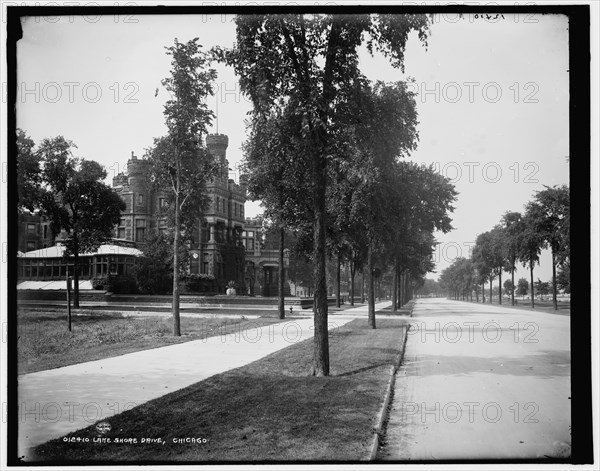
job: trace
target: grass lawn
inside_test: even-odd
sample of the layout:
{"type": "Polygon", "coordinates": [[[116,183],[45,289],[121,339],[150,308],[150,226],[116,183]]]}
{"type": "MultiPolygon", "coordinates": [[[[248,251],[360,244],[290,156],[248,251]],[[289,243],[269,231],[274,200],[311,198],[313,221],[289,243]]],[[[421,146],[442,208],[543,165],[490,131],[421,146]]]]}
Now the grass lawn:
{"type": "Polygon", "coordinates": [[[415,300],[408,301],[404,306],[398,306],[396,312],[392,312],[392,306],[385,307],[379,311],[383,314],[392,315],[404,315],[402,316],[410,315],[415,304],[415,300]]]}
{"type": "MultiPolygon", "coordinates": [[[[277,305],[271,308],[265,307],[242,306],[226,307],[211,306],[209,307],[180,304],[180,314],[183,316],[200,314],[204,315],[208,314],[216,316],[230,315],[235,316],[246,315],[244,316],[278,317],[278,312],[277,305]]],[[[78,310],[73,309],[72,313],[83,314],[102,314],[100,313],[123,314],[124,316],[143,315],[161,315],[170,316],[171,310],[170,305],[161,304],[117,305],[109,310],[104,307],[92,306],[83,306],[78,310]]],[[[30,305],[21,308],[30,312],[35,311],[41,313],[58,313],[66,316],[66,304],[64,305],[45,305],[41,307],[30,305]]],[[[298,306],[294,306],[292,316],[303,315],[308,316],[312,315],[312,309],[302,309],[298,306]]],[[[286,316],[290,315],[289,307],[285,311],[286,316]]]]}
{"type": "Polygon", "coordinates": [[[279,322],[277,318],[266,318],[252,319],[216,317],[210,318],[196,318],[181,316],[181,337],[172,337],[172,320],[170,316],[126,317],[118,312],[94,312],[88,315],[73,315],[72,320],[72,331],[68,332],[67,315],[63,312],[46,312],[19,310],[17,317],[17,341],[18,373],[23,374],[65,366],[183,342],[225,334],[248,323],[263,325],[279,322]]]}
{"type": "Polygon", "coordinates": [[[330,353],[331,377],[308,376],[312,360],[313,339],[298,343],[246,366],[220,374],[107,419],[112,429],[102,435],[92,426],[36,447],[33,454],[38,461],[60,460],[63,464],[89,462],[103,463],[128,461],[143,462],[243,462],[266,461],[355,461],[367,459],[378,414],[381,408],[392,365],[401,349],[404,336],[404,321],[399,319],[380,319],[376,330],[368,328],[365,319],[356,319],[330,333],[330,353]],[[136,439],[138,443],[117,443],[117,439],[136,439]],[[73,437],[87,438],[89,442],[70,442],[73,437]],[[158,439],[158,443],[142,443],[142,438],[158,439]],[[100,438],[111,440],[103,443],[93,441],[100,438]]]}

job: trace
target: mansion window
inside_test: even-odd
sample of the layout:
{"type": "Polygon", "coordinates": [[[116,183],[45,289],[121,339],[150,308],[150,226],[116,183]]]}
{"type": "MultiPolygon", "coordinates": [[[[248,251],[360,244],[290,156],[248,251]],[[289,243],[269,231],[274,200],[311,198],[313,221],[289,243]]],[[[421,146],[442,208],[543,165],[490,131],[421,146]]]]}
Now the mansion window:
{"type": "Polygon", "coordinates": [[[246,251],[254,251],[254,231],[243,231],[242,236],[243,242],[244,248],[245,246],[246,251]]]}
{"type": "MultiPolygon", "coordinates": [[[[130,257],[108,256],[94,256],[95,266],[95,276],[100,276],[108,274],[117,275],[133,275],[134,259],[130,257]]],[[[88,276],[92,275],[88,270],[88,276]]]]}
{"type": "Polygon", "coordinates": [[[144,203],[144,195],[142,194],[138,194],[138,203],[139,205],[143,205],[144,203]]]}
{"type": "Polygon", "coordinates": [[[146,221],[142,219],[137,219],[136,221],[135,236],[135,241],[138,242],[142,242],[146,240],[146,221]]]}
{"type": "Polygon", "coordinates": [[[208,258],[209,260],[209,255],[208,253],[204,253],[203,255],[201,273],[208,274],[209,274],[209,265],[208,258]]]}
{"type": "Polygon", "coordinates": [[[120,219],[117,235],[117,238],[121,239],[125,239],[126,238],[125,225],[125,219],[121,218],[123,219],[120,219]]]}
{"type": "Polygon", "coordinates": [[[36,233],[36,225],[34,224],[27,224],[27,235],[35,235],[36,233]]]}

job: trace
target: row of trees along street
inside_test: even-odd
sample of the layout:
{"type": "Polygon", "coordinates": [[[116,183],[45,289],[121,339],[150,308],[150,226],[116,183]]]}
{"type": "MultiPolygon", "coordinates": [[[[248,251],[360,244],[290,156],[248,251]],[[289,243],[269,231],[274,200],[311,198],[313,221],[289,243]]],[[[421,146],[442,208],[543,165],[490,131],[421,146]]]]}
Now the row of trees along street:
{"type": "Polygon", "coordinates": [[[234,67],[243,92],[249,96],[253,105],[249,118],[249,136],[245,146],[245,169],[249,176],[250,197],[262,200],[268,218],[280,229],[283,244],[286,228],[294,229],[297,239],[296,250],[304,253],[313,265],[314,307],[314,350],[312,375],[329,376],[328,316],[326,266],[328,254],[340,266],[343,261],[350,264],[352,274],[364,267],[367,274],[369,325],[375,329],[374,279],[385,267],[392,267],[395,288],[399,275],[420,277],[432,268],[433,231],[451,229],[448,213],[457,194],[449,181],[428,168],[401,161],[417,146],[416,102],[404,83],[371,83],[359,68],[358,50],[364,44],[372,54],[375,49],[390,59],[392,65],[403,70],[404,52],[409,34],[414,31],[425,45],[429,30],[429,18],[425,15],[270,15],[240,16],[235,19],[237,42],[233,49],[215,49],[218,59],[234,67]]]}
{"type": "MultiPolygon", "coordinates": [[[[173,335],[181,335],[179,319],[179,276],[187,269],[182,260],[193,223],[207,209],[206,185],[216,174],[215,162],[203,145],[214,115],[206,105],[206,98],[212,94],[216,73],[210,66],[213,59],[234,67],[242,90],[254,105],[248,117],[248,136],[244,146],[244,168],[248,175],[250,198],[261,200],[268,220],[279,231],[281,254],[288,234],[292,252],[313,267],[312,278],[314,293],[314,353],[312,375],[329,376],[328,311],[326,276],[327,258],[350,268],[353,287],[356,272],[366,272],[369,326],[376,328],[374,287],[377,276],[391,277],[393,309],[407,300],[411,288],[423,282],[424,275],[433,269],[434,231],[450,232],[455,190],[449,180],[428,167],[401,160],[415,150],[418,138],[415,96],[404,82],[370,82],[359,68],[358,50],[363,46],[388,58],[393,66],[404,71],[404,51],[409,35],[414,32],[425,46],[431,21],[427,15],[242,15],[235,18],[237,42],[231,49],[217,47],[204,52],[196,39],[165,48],[172,59],[171,75],[162,82],[170,95],[164,109],[168,135],[155,139],[147,154],[152,164],[149,180],[168,197],[160,215],[168,220],[173,276],[173,335]]],[[[81,250],[92,251],[108,239],[124,207],[117,194],[100,181],[107,176],[99,165],[68,157],[72,143],[59,137],[44,146],[49,152],[35,152],[38,173],[44,177],[35,184],[45,196],[29,209],[40,209],[52,222],[54,229],[66,229],[68,253],[74,255],[77,277],[77,255],[81,250]],[[91,186],[76,192],[69,190],[69,182],[81,182],[76,172],[83,172],[91,186]],[[85,218],[78,211],[79,200],[63,199],[63,195],[80,195],[89,202],[85,218]],[[51,170],[56,158],[69,172],[51,170]],[[83,221],[94,220],[93,228],[83,221]]],[[[280,286],[280,317],[284,316],[282,282],[280,286]]],[[[26,193],[20,192],[20,201],[26,205],[26,193]]],[[[27,169],[19,162],[19,172],[27,169]]]]}
{"type": "Polygon", "coordinates": [[[440,282],[450,298],[457,299],[472,298],[473,291],[479,303],[479,289],[481,285],[481,301],[485,302],[484,286],[489,280],[490,286],[489,303],[493,300],[492,283],[497,277],[499,303],[502,304],[502,287],[510,293],[511,305],[515,305],[515,294],[523,296],[530,290],[531,308],[535,307],[534,293],[547,294],[551,290],[554,308],[558,310],[557,293],[559,289],[570,294],[570,205],[569,188],[563,185],[551,187],[545,186],[544,190],[536,192],[532,201],[526,203],[524,215],[518,212],[506,212],[499,223],[489,231],[478,235],[470,259],[460,257],[440,274],[440,282]],[[538,264],[542,249],[550,249],[552,257],[552,279],[549,284],[539,280],[534,284],[534,266],[538,264]],[[519,279],[516,286],[514,278],[518,262],[529,269],[530,281],[524,278],[519,279]],[[510,279],[502,283],[502,275],[510,272],[510,279]]]}

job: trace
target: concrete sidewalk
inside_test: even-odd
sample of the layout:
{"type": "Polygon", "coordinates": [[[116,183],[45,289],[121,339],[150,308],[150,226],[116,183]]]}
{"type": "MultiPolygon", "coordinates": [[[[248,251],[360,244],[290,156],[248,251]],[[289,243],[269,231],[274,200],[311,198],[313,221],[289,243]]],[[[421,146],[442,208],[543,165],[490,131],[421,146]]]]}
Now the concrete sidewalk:
{"type": "Polygon", "coordinates": [[[571,442],[570,432],[571,394],[569,316],[558,315],[438,299],[419,299],[414,309],[403,362],[395,380],[395,389],[386,436],[386,445],[379,455],[381,459],[406,461],[423,460],[514,459],[565,458],[570,456],[571,442]]]}
{"type": "MultiPolygon", "coordinates": [[[[313,336],[313,318],[291,320],[262,326],[258,318],[253,326],[244,326],[237,332],[124,355],[18,376],[19,454],[27,459],[28,449],[134,407],[140,404],[188,386],[225,371],[245,365],[272,353],[313,336]]],[[[346,310],[329,317],[329,329],[340,327],[352,320],[365,314],[365,306],[346,310]]],[[[375,309],[382,309],[390,303],[378,303],[375,309]]]]}

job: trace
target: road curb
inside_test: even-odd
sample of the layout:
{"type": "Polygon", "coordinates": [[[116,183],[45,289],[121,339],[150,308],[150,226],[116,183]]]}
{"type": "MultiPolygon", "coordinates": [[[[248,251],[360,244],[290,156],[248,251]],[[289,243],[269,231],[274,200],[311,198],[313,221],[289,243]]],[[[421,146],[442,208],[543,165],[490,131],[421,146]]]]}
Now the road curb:
{"type": "MultiPolygon", "coordinates": [[[[368,460],[372,461],[376,460],[380,443],[384,429],[384,425],[389,416],[389,407],[393,393],[396,374],[402,362],[404,356],[409,328],[411,327],[407,322],[404,334],[402,349],[390,369],[390,376],[386,390],[382,407],[378,415],[378,418],[376,426],[373,431],[373,437],[368,460]]],[[[411,307],[411,318],[412,316],[412,305],[411,307]]]]}

